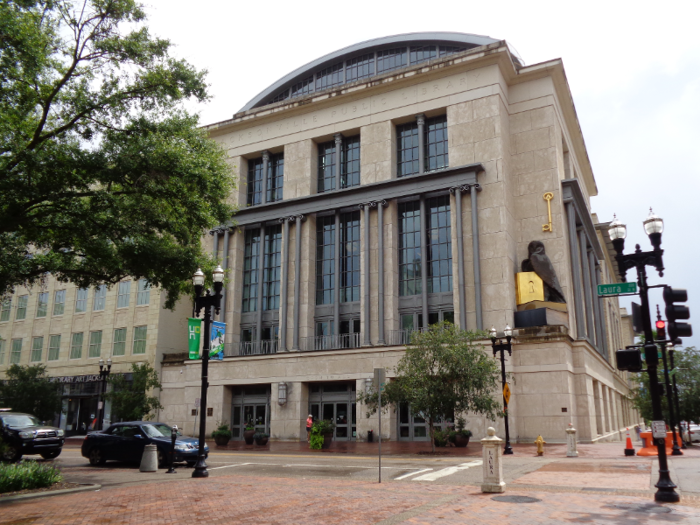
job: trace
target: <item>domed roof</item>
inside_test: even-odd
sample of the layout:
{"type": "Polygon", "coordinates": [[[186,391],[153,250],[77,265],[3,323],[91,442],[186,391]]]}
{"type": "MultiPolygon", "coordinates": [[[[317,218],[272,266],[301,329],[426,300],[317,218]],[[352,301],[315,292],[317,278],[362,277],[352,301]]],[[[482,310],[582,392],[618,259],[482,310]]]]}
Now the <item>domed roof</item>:
{"type": "Polygon", "coordinates": [[[245,111],[283,100],[293,98],[382,74],[386,72],[469,49],[498,42],[498,40],[485,36],[464,33],[448,32],[415,32],[372,39],[343,48],[319,58],[287,74],[258,94],[239,111],[245,111]]]}

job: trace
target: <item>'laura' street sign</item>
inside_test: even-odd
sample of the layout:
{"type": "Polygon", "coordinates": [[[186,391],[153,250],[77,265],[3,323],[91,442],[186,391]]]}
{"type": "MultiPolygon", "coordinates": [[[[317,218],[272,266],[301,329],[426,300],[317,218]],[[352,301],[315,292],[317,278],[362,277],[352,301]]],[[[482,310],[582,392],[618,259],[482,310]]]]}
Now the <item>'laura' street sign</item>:
{"type": "Polygon", "coordinates": [[[616,296],[622,294],[633,294],[637,293],[637,284],[633,282],[626,283],[606,284],[602,285],[598,285],[597,289],[598,293],[598,296],[616,296]]]}

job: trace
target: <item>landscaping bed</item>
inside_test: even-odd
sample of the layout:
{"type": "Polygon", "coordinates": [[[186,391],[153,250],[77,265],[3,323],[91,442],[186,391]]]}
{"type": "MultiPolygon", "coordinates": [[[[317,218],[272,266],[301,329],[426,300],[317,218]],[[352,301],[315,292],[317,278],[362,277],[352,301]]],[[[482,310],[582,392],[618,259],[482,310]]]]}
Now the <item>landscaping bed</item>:
{"type": "Polygon", "coordinates": [[[43,490],[52,489],[58,484],[64,484],[63,475],[58,467],[52,464],[46,463],[39,463],[32,461],[22,461],[18,463],[0,463],[0,497],[12,494],[22,493],[26,491],[43,490]]]}

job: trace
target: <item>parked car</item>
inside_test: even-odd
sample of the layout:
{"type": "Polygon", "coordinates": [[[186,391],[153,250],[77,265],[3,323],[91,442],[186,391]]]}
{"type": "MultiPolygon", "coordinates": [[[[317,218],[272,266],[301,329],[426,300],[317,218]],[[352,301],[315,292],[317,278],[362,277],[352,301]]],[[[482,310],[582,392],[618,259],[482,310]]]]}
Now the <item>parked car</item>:
{"type": "Polygon", "coordinates": [[[65,434],[63,430],[52,426],[43,425],[41,421],[30,414],[8,411],[0,411],[0,437],[5,445],[2,459],[6,461],[15,462],[25,455],[39,454],[45,459],[53,459],[61,454],[65,439],[65,434]]]}
{"type": "MultiPolygon", "coordinates": [[[[82,442],[81,454],[88,459],[92,466],[102,465],[109,460],[113,460],[139,464],[146,444],[155,444],[157,448],[159,466],[167,466],[171,449],[171,427],[163,423],[144,421],[134,421],[132,422],[122,422],[113,424],[103,431],[89,433],[82,442]]],[[[192,437],[184,436],[177,432],[174,462],[184,462],[193,467],[197,460],[199,448],[197,439],[192,437]]],[[[208,446],[205,445],[205,453],[208,457],[208,446]]]]}
{"type": "Polygon", "coordinates": [[[691,442],[700,442],[700,425],[696,424],[691,424],[690,423],[688,433],[690,443],[691,442]]]}

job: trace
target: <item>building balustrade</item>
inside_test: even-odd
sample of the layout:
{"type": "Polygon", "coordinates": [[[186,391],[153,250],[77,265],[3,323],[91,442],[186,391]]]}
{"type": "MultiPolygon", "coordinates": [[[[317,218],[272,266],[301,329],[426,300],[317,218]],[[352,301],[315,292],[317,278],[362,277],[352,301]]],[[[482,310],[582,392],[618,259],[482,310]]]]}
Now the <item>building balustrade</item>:
{"type": "Polygon", "coordinates": [[[362,340],[362,333],[350,333],[335,335],[327,335],[308,337],[302,338],[302,344],[301,346],[303,351],[333,350],[338,349],[345,349],[360,348],[362,340]]]}

